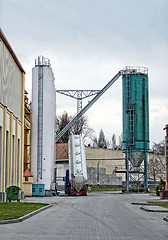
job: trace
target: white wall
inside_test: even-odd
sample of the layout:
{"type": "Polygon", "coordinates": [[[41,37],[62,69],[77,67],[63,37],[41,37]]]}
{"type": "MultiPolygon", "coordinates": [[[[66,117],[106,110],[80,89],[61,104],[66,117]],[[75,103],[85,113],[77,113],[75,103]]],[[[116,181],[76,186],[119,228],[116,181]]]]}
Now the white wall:
{"type": "Polygon", "coordinates": [[[57,180],[57,186],[59,190],[61,188],[64,189],[65,183],[63,180],[63,177],[67,176],[66,175],[66,170],[69,169],[69,165],[68,162],[66,163],[61,163],[57,164],[57,177],[56,182],[57,180]]]}

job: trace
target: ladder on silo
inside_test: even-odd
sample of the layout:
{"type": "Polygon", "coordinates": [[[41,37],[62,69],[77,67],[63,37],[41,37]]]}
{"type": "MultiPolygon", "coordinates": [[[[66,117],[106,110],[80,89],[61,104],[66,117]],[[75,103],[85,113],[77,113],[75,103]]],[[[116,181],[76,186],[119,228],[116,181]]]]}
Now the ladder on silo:
{"type": "Polygon", "coordinates": [[[130,120],[129,118],[130,122],[129,120],[130,135],[130,145],[134,145],[134,141],[135,143],[134,138],[134,109],[130,109],[130,120]]]}
{"type": "Polygon", "coordinates": [[[43,147],[43,58],[42,60],[42,64],[39,57],[38,62],[38,124],[37,129],[38,127],[37,138],[37,180],[38,182],[41,178],[42,180],[42,169],[43,147]]]}
{"type": "Polygon", "coordinates": [[[134,117],[135,113],[133,105],[131,104],[130,93],[131,90],[130,85],[130,75],[128,72],[126,75],[126,96],[127,102],[126,100],[127,108],[127,112],[129,116],[129,135],[128,140],[127,145],[134,145],[134,117]]]}

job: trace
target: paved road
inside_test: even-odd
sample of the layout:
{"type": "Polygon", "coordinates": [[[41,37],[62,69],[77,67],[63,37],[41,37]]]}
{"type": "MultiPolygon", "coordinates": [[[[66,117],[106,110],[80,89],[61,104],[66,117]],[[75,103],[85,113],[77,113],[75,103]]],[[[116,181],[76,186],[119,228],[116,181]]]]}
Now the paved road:
{"type": "MultiPolygon", "coordinates": [[[[0,225],[0,240],[50,240],[48,239],[57,240],[134,240],[168,240],[168,222],[162,220],[166,213],[158,213],[148,212],[141,210],[139,205],[132,205],[131,202],[140,202],[147,201],[154,198],[146,194],[123,194],[101,193],[91,193],[86,197],[62,197],[40,198],[40,201],[45,202],[52,203],[54,206],[20,223],[0,225]]],[[[25,201],[39,201],[39,198],[30,198],[25,201]]]]}

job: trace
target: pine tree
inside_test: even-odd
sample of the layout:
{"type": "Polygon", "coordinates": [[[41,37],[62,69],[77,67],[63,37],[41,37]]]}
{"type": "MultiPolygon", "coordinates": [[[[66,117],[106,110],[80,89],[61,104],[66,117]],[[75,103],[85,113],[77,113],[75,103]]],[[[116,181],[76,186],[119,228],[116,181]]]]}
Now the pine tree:
{"type": "Polygon", "coordinates": [[[107,145],[104,133],[102,129],[101,129],[99,134],[98,143],[98,147],[101,148],[107,148],[107,145]]]}

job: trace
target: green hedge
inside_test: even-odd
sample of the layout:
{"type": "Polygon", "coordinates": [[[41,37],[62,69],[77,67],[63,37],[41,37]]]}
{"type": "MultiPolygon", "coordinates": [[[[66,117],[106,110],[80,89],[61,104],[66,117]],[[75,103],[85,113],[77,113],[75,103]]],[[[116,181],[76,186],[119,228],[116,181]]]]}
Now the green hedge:
{"type": "Polygon", "coordinates": [[[121,186],[107,185],[89,185],[89,186],[91,192],[102,191],[121,191],[122,189],[122,187],[121,186]]]}

